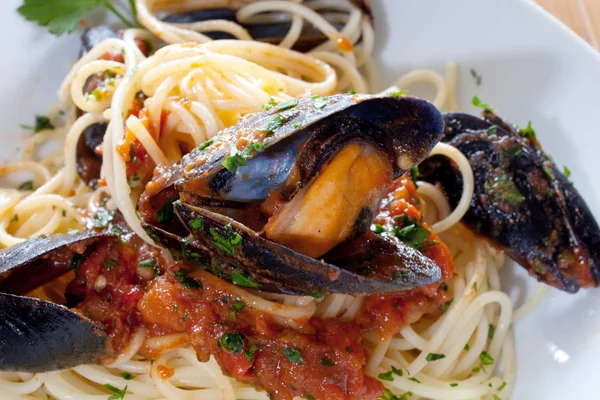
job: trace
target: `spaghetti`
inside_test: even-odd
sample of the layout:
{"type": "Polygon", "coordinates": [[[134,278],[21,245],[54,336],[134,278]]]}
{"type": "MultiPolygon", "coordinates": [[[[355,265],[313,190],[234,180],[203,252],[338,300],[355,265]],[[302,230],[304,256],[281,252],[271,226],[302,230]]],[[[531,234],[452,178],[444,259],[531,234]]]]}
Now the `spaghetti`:
{"type": "MultiPolygon", "coordinates": [[[[59,97],[64,123],[54,130],[43,131],[31,137],[24,146],[23,161],[7,164],[0,170],[1,174],[24,173],[33,174],[31,189],[0,189],[0,244],[6,248],[32,236],[82,229],[106,193],[110,198],[107,206],[119,210],[132,230],[145,241],[153,243],[141,226],[135,207],[144,185],[137,186],[123,156],[122,143],[138,142],[153,165],[169,165],[182,158],[182,148],[194,148],[269,102],[278,103],[305,95],[328,95],[352,90],[371,92],[376,86],[370,55],[374,47],[373,28],[364,14],[349,3],[331,0],[301,1],[259,1],[242,6],[236,15],[239,22],[268,21],[278,17],[292,21],[288,32],[278,46],[252,41],[246,29],[230,21],[217,21],[175,24],[163,22],[156,15],[165,11],[183,11],[209,6],[206,2],[186,1],[136,0],[139,22],[148,30],[126,29],[120,39],[107,39],[95,47],[75,64],[60,88],[59,97]],[[109,124],[102,148],[102,177],[104,185],[92,192],[78,177],[76,166],[76,146],[85,128],[100,122],[109,124]],[[290,50],[299,39],[304,20],[317,28],[329,39],[306,55],[290,50]],[[84,88],[91,75],[106,73],[111,77],[96,97],[85,94],[84,88]],[[146,58],[136,45],[136,39],[155,40],[156,36],[168,44],[146,58]],[[50,141],[63,143],[65,149],[39,158],[37,148],[50,141]],[[143,104],[147,118],[129,113],[139,91],[146,95],[143,104]],[[241,40],[212,40],[202,32],[226,32],[241,40]],[[122,62],[104,58],[109,53],[122,53],[122,62]],[[339,32],[330,20],[343,23],[339,32]],[[327,9],[330,21],[318,13],[327,9]],[[77,117],[76,108],[85,113],[77,117]]],[[[455,275],[448,281],[446,311],[438,318],[425,317],[403,327],[399,333],[387,337],[376,330],[364,332],[363,341],[370,354],[364,369],[397,395],[412,392],[413,398],[454,399],[507,398],[515,382],[515,366],[511,319],[518,318],[507,295],[500,288],[497,269],[504,263],[504,256],[476,237],[459,222],[467,210],[473,190],[473,174],[464,156],[451,146],[439,144],[432,154],[444,155],[458,165],[465,187],[459,206],[452,211],[443,193],[435,186],[419,181],[424,220],[449,248],[455,265],[455,275]]],[[[105,366],[88,365],[47,373],[0,372],[0,392],[3,398],[105,399],[112,394],[106,385],[124,389],[127,399],[267,399],[267,394],[224,375],[216,361],[199,362],[185,333],[151,337],[140,327],[117,359],[105,366]],[[138,354],[142,347],[162,350],[154,362],[138,354]]],[[[312,317],[353,321],[363,306],[365,298],[334,294],[318,299],[252,291],[221,282],[248,306],[275,317],[281,325],[294,328],[312,317]]],[[[430,70],[412,71],[398,80],[393,91],[423,81],[434,85],[437,92],[433,102],[439,108],[456,110],[456,65],[449,63],[447,79],[430,70]]],[[[61,297],[59,289],[46,286],[34,294],[54,299],[61,297]]],[[[203,273],[203,280],[219,280],[211,274],[203,273]]],[[[60,120],[58,112],[51,120],[60,120]]]]}

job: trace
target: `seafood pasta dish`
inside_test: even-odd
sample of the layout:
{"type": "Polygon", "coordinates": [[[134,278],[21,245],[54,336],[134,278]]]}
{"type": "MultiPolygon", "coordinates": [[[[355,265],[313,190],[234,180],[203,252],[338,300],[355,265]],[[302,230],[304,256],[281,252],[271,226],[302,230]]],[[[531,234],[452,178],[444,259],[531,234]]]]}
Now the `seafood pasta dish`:
{"type": "Polygon", "coordinates": [[[411,70],[388,88],[379,88],[372,58],[376,25],[368,1],[324,0],[168,0],[103,1],[24,0],[17,12],[56,35],[81,30],[81,48],[72,51],[79,56],[59,88],[57,107],[37,117],[21,147],[21,160],[2,164],[0,172],[20,182],[0,188],[0,399],[305,399],[309,400],[508,399],[518,377],[512,325],[535,310],[551,286],[570,293],[599,285],[600,233],[597,222],[569,178],[570,170],[558,168],[544,149],[531,123],[520,127],[506,121],[478,97],[472,98],[482,115],[463,114],[457,107],[457,64],[448,63],[445,77],[432,70],[411,70]],[[541,283],[534,295],[516,308],[501,286],[498,271],[509,257],[541,283]],[[99,7],[115,13],[119,21],[112,25],[85,24],[85,13],[99,7]],[[432,101],[411,97],[410,88],[419,83],[433,84],[437,91],[432,101]]]}

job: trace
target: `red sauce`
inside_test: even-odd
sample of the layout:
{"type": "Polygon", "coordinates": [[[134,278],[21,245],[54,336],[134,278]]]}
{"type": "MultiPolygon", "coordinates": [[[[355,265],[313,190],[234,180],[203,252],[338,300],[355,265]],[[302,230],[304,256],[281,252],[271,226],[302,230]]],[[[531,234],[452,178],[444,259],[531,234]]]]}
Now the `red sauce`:
{"type": "Polygon", "coordinates": [[[162,379],[167,379],[171,378],[174,374],[174,370],[173,368],[169,368],[163,365],[158,365],[157,368],[157,370],[162,379]]]}
{"type": "MultiPolygon", "coordinates": [[[[265,390],[276,399],[288,400],[308,394],[318,399],[375,399],[383,394],[384,388],[380,382],[364,373],[368,354],[362,344],[362,335],[366,330],[379,329],[386,335],[399,331],[405,324],[414,322],[423,315],[438,315],[447,296],[438,283],[408,292],[370,296],[366,298],[355,322],[343,322],[334,319],[324,320],[316,318],[300,322],[301,326],[295,329],[281,326],[272,316],[259,311],[235,296],[235,287],[205,271],[178,261],[167,264],[156,250],[134,237],[126,244],[106,238],[95,244],[94,252],[79,268],[69,290],[74,295],[84,299],[78,306],[79,310],[101,324],[109,336],[109,357],[115,357],[124,347],[137,327],[144,326],[151,336],[185,332],[200,361],[207,361],[212,354],[225,373],[241,381],[265,390]],[[161,275],[145,279],[138,272],[140,262],[152,258],[161,275]]],[[[418,196],[411,180],[404,178],[390,188],[391,199],[381,206],[386,218],[407,214],[419,220],[418,196]]],[[[447,247],[432,232],[422,252],[440,264],[445,279],[452,275],[452,264],[447,247]]],[[[164,380],[172,376],[174,371],[161,365],[157,367],[164,380]]],[[[140,351],[152,360],[158,356],[157,351],[145,347],[140,351]]]]}

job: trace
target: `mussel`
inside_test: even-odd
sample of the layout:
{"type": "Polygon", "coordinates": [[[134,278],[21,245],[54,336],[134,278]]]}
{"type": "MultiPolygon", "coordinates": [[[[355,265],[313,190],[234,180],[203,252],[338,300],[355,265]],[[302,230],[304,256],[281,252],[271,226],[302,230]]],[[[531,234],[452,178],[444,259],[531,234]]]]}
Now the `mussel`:
{"type": "MultiPolygon", "coordinates": [[[[242,3],[237,3],[238,9],[228,1],[223,1],[221,6],[215,2],[210,3],[211,8],[206,8],[166,14],[163,18],[164,22],[176,23],[180,24],[214,20],[222,20],[235,22],[244,27],[253,39],[269,43],[278,44],[286,35],[291,27],[291,20],[278,18],[273,14],[273,22],[240,22],[237,18],[237,12],[242,3]]],[[[292,49],[304,52],[309,51],[320,44],[328,40],[326,36],[310,23],[305,22],[299,38],[292,49]]],[[[352,4],[359,9],[373,22],[370,0],[348,0],[352,4]]],[[[213,40],[236,38],[228,33],[219,31],[211,32],[202,32],[213,40]]],[[[336,21],[330,21],[337,30],[342,30],[344,25],[336,21]]],[[[320,9],[319,13],[324,14],[328,9],[320,9]]]]}
{"type": "MultiPolygon", "coordinates": [[[[456,113],[445,115],[445,134],[443,141],[456,147],[466,156],[474,172],[475,188],[469,211],[462,220],[477,233],[488,239],[524,267],[537,279],[572,294],[582,288],[599,285],[600,279],[600,231],[598,224],[587,205],[573,185],[542,149],[532,129],[519,130],[490,111],[485,111],[482,118],[466,114],[456,113]]],[[[425,180],[440,184],[452,207],[458,204],[462,191],[462,178],[455,167],[443,157],[434,156],[419,166],[420,173],[425,180]]]]}
{"type": "Polygon", "coordinates": [[[186,245],[183,255],[200,260],[199,265],[227,279],[249,282],[252,287],[294,294],[307,294],[320,291],[359,294],[404,290],[432,283],[440,279],[440,270],[432,261],[402,243],[370,234],[369,228],[390,183],[425,158],[442,135],[443,121],[440,113],[428,102],[411,98],[380,97],[347,94],[290,101],[247,118],[191,152],[174,166],[158,167],[140,200],[139,209],[143,222],[154,238],[179,252],[183,241],[186,245]],[[352,242],[366,254],[385,247],[385,260],[379,270],[358,254],[346,265],[336,248],[352,242]],[[331,255],[338,266],[326,262],[331,255]]]}
{"type": "Polygon", "coordinates": [[[89,319],[64,306],[47,301],[24,296],[28,292],[67,272],[74,267],[73,261],[82,253],[89,251],[95,240],[112,234],[89,231],[83,233],[54,235],[34,238],[4,250],[0,251],[0,273],[3,279],[0,283],[0,370],[39,372],[69,368],[85,363],[99,362],[103,355],[107,335],[89,319]]]}

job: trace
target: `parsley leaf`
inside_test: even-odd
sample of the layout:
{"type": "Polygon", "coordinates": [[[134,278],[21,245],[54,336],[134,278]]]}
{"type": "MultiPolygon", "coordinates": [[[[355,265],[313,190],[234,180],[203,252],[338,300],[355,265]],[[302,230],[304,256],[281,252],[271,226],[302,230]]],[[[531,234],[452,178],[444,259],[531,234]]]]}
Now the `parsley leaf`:
{"type": "Polygon", "coordinates": [[[482,76],[478,74],[476,70],[472,69],[470,69],[471,76],[473,77],[477,86],[480,86],[482,82],[482,76]]]}
{"type": "Polygon", "coordinates": [[[299,350],[295,348],[285,347],[286,348],[282,349],[282,354],[287,358],[289,362],[298,364],[302,365],[304,364],[304,360],[299,350]]]}
{"type": "Polygon", "coordinates": [[[486,351],[482,351],[479,357],[481,361],[484,366],[492,365],[494,362],[494,358],[489,355],[486,351]]]}
{"type": "Polygon", "coordinates": [[[389,371],[385,373],[380,373],[378,376],[379,379],[389,381],[393,381],[394,379],[392,375],[392,371],[389,371]]]}
{"type": "Polygon", "coordinates": [[[526,138],[531,140],[536,139],[536,132],[532,127],[532,122],[528,120],[528,124],[526,128],[522,129],[519,131],[522,137],[526,138]]]}
{"type": "Polygon", "coordinates": [[[204,222],[204,221],[202,216],[199,217],[190,221],[190,226],[191,226],[193,230],[198,230],[203,228],[204,222]]]}
{"type": "Polygon", "coordinates": [[[22,128],[25,129],[33,131],[35,133],[37,133],[44,130],[53,130],[56,128],[55,127],[47,116],[43,116],[37,115],[35,117],[35,125],[33,126],[25,125],[21,125],[22,128]]]}
{"type": "Polygon", "coordinates": [[[324,366],[329,366],[327,367],[335,366],[335,363],[326,357],[322,357],[320,360],[320,364],[324,366]]]}
{"type": "Polygon", "coordinates": [[[318,299],[324,297],[326,293],[323,291],[317,291],[309,293],[309,296],[313,297],[318,299]]]}
{"type": "Polygon", "coordinates": [[[387,93],[388,96],[393,97],[400,97],[408,94],[409,93],[408,90],[400,90],[398,91],[392,91],[387,93]]]}
{"type": "Polygon", "coordinates": [[[87,12],[100,7],[106,7],[112,12],[126,25],[130,27],[135,25],[126,19],[108,0],[24,0],[23,5],[16,10],[27,20],[37,22],[39,25],[48,27],[49,32],[57,36],[67,33],[73,32],[78,26],[81,19],[87,12]]]}
{"type": "Polygon", "coordinates": [[[125,372],[120,374],[119,374],[123,379],[128,380],[132,380],[136,377],[135,376],[129,373],[125,372]]]}
{"type": "Polygon", "coordinates": [[[446,357],[444,354],[430,353],[429,353],[426,358],[427,361],[429,362],[438,360],[442,359],[446,357]]]}
{"type": "Polygon", "coordinates": [[[24,182],[19,186],[18,190],[21,191],[32,191],[33,189],[33,181],[31,180],[29,180],[24,182]]]}
{"type": "Polygon", "coordinates": [[[214,228],[210,228],[209,231],[212,239],[211,240],[214,246],[232,256],[237,245],[239,245],[243,239],[241,235],[234,230],[230,225],[226,225],[226,234],[222,235],[216,230],[214,228]]]}
{"type": "Polygon", "coordinates": [[[488,329],[488,337],[489,339],[493,339],[494,338],[495,330],[495,325],[493,324],[489,324],[488,329]]]}
{"type": "Polygon", "coordinates": [[[239,353],[243,349],[245,336],[238,331],[231,333],[225,333],[219,337],[218,342],[220,346],[224,348],[224,349],[233,353],[239,353]]]}
{"type": "Polygon", "coordinates": [[[179,194],[166,202],[163,206],[157,213],[157,219],[159,223],[168,223],[172,220],[174,213],[173,203],[177,200],[179,199],[179,194]]]}
{"type": "Polygon", "coordinates": [[[105,384],[104,387],[115,394],[109,396],[107,400],[117,400],[124,399],[128,386],[126,385],[124,389],[119,389],[109,384],[105,384]]]}
{"type": "Polygon", "coordinates": [[[249,277],[246,276],[240,272],[236,271],[235,270],[232,274],[232,283],[236,285],[241,286],[253,288],[259,288],[261,284],[257,282],[249,277]]]}
{"type": "Polygon", "coordinates": [[[419,224],[414,222],[408,225],[407,225],[401,229],[394,227],[394,235],[408,246],[420,251],[424,245],[424,241],[430,236],[431,232],[419,224]]]}
{"type": "Polygon", "coordinates": [[[287,101],[279,105],[277,108],[278,111],[282,111],[290,109],[295,107],[298,105],[298,101],[297,99],[293,99],[288,101],[287,101]]]}
{"type": "Polygon", "coordinates": [[[206,141],[205,142],[198,146],[198,150],[201,151],[205,149],[214,143],[214,141],[215,140],[211,139],[206,141]]]}
{"type": "Polygon", "coordinates": [[[250,142],[246,149],[241,152],[239,152],[235,146],[231,147],[230,155],[221,163],[229,172],[234,173],[236,172],[238,167],[246,166],[248,160],[254,157],[254,152],[258,153],[262,153],[265,148],[263,143],[259,142],[250,142]]]}
{"type": "Polygon", "coordinates": [[[494,111],[494,108],[491,106],[482,102],[477,96],[474,96],[472,100],[472,104],[477,107],[484,109],[486,111],[490,111],[490,112],[494,111]]]}

